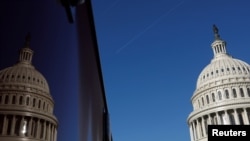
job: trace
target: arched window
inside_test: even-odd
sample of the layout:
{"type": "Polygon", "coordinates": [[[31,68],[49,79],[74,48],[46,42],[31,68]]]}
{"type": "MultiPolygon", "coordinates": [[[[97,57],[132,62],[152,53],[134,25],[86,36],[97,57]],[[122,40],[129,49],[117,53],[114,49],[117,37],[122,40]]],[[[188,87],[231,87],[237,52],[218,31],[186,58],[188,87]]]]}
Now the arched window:
{"type": "Polygon", "coordinates": [[[43,102],[43,110],[45,110],[45,102],[43,102]]]}
{"type": "Polygon", "coordinates": [[[209,97],[210,96],[206,95],[207,104],[209,104],[209,97]]]}
{"type": "Polygon", "coordinates": [[[49,112],[50,107],[48,103],[47,106],[47,112],[49,112]]]}
{"type": "Polygon", "coordinates": [[[37,106],[36,105],[36,100],[37,99],[33,98],[33,107],[37,106]]]}
{"type": "Polygon", "coordinates": [[[221,100],[222,100],[222,95],[220,91],[218,91],[218,99],[221,100]]]}
{"type": "Polygon", "coordinates": [[[41,107],[41,100],[39,99],[38,105],[38,109],[42,108],[41,107]]]}
{"type": "Polygon", "coordinates": [[[19,99],[19,104],[22,105],[23,103],[23,96],[20,96],[19,99]]]}
{"type": "Polygon", "coordinates": [[[202,96],[202,106],[204,106],[204,100],[202,96]]]}
{"type": "Polygon", "coordinates": [[[16,104],[16,97],[15,94],[12,98],[12,104],[16,104]]]}
{"type": "Polygon", "coordinates": [[[7,94],[5,97],[5,104],[8,104],[9,98],[9,96],[7,94]]]}
{"type": "Polygon", "coordinates": [[[28,95],[26,98],[26,105],[28,106],[30,102],[30,97],[28,95]]]}
{"type": "Polygon", "coordinates": [[[233,97],[236,98],[237,98],[237,96],[236,89],[232,89],[233,93],[233,97]]]}
{"type": "Polygon", "coordinates": [[[247,92],[249,98],[250,96],[250,88],[247,88],[247,92]]]}
{"type": "Polygon", "coordinates": [[[241,97],[244,97],[244,93],[243,88],[240,88],[240,93],[241,97]]]}
{"type": "Polygon", "coordinates": [[[228,99],[229,99],[229,94],[228,90],[225,90],[225,98],[228,99]]]}
{"type": "Polygon", "coordinates": [[[213,92],[212,95],[212,101],[215,102],[215,96],[213,92]]]}

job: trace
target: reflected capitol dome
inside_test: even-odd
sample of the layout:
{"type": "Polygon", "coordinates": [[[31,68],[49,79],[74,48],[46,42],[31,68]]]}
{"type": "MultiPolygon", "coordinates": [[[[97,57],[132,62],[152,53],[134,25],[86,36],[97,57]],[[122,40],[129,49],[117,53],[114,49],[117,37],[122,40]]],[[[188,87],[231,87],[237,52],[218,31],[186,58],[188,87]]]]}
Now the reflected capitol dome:
{"type": "Polygon", "coordinates": [[[213,28],[215,39],[211,46],[214,54],[214,58],[211,61],[202,71],[199,76],[197,81],[196,88],[191,99],[193,110],[188,117],[187,121],[189,126],[191,141],[207,141],[208,131],[208,125],[249,125],[250,121],[250,68],[249,64],[241,60],[234,58],[227,53],[226,48],[226,42],[221,39],[217,28],[214,24],[213,28]]]}
{"type": "Polygon", "coordinates": [[[0,141],[32,141],[36,140],[43,141],[57,141],[57,130],[58,122],[56,118],[53,113],[54,106],[54,102],[51,96],[48,84],[46,80],[42,74],[38,71],[35,68],[32,64],[32,60],[33,52],[30,48],[30,36],[28,33],[24,47],[20,50],[19,59],[18,63],[10,67],[0,70],[0,141]]]}

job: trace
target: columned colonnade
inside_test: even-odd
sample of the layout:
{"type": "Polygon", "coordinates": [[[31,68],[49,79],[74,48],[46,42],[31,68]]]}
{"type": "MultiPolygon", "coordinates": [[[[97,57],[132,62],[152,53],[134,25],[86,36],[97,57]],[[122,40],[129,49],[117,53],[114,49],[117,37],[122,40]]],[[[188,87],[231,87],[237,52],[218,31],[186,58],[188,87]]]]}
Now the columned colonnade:
{"type": "Polygon", "coordinates": [[[208,125],[249,125],[250,123],[250,108],[239,108],[235,109],[231,109],[217,112],[208,114],[193,120],[189,122],[189,128],[191,137],[191,141],[195,141],[207,137],[208,127],[208,125]]]}
{"type": "Polygon", "coordinates": [[[47,121],[43,119],[38,118],[29,116],[13,115],[5,115],[1,114],[0,117],[0,136],[12,136],[23,137],[32,138],[49,141],[56,141],[57,139],[57,125],[51,122],[52,121],[47,121]]]}

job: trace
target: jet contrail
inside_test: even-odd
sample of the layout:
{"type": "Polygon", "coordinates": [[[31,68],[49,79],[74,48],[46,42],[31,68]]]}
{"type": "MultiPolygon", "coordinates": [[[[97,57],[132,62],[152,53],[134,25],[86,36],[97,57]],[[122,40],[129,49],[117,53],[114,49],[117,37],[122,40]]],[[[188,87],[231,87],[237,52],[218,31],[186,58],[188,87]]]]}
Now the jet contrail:
{"type": "Polygon", "coordinates": [[[116,6],[121,0],[117,0],[110,5],[103,11],[103,15],[105,15],[109,9],[110,9],[116,6]]]}
{"type": "Polygon", "coordinates": [[[137,34],[131,39],[116,51],[116,54],[119,53],[124,49],[130,44],[137,39],[142,35],[156,24],[166,16],[172,12],[184,3],[184,0],[182,1],[175,6],[164,13],[154,21],[148,26],[143,30],[137,34]]]}

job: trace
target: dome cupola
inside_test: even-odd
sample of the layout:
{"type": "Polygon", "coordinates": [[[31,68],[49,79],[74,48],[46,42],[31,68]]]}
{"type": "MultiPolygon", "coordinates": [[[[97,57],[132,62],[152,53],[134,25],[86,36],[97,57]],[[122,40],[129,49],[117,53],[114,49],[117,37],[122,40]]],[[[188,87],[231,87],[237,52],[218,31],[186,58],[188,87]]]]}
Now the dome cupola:
{"type": "Polygon", "coordinates": [[[24,47],[21,49],[19,58],[19,62],[22,63],[31,64],[32,62],[33,51],[30,49],[30,33],[28,33],[26,37],[26,39],[24,47]]]}
{"type": "Polygon", "coordinates": [[[213,29],[215,38],[215,40],[212,44],[213,52],[214,52],[214,56],[215,58],[221,55],[223,55],[227,54],[226,49],[226,42],[221,39],[220,37],[218,27],[217,29],[216,25],[213,25],[213,29]]]}

